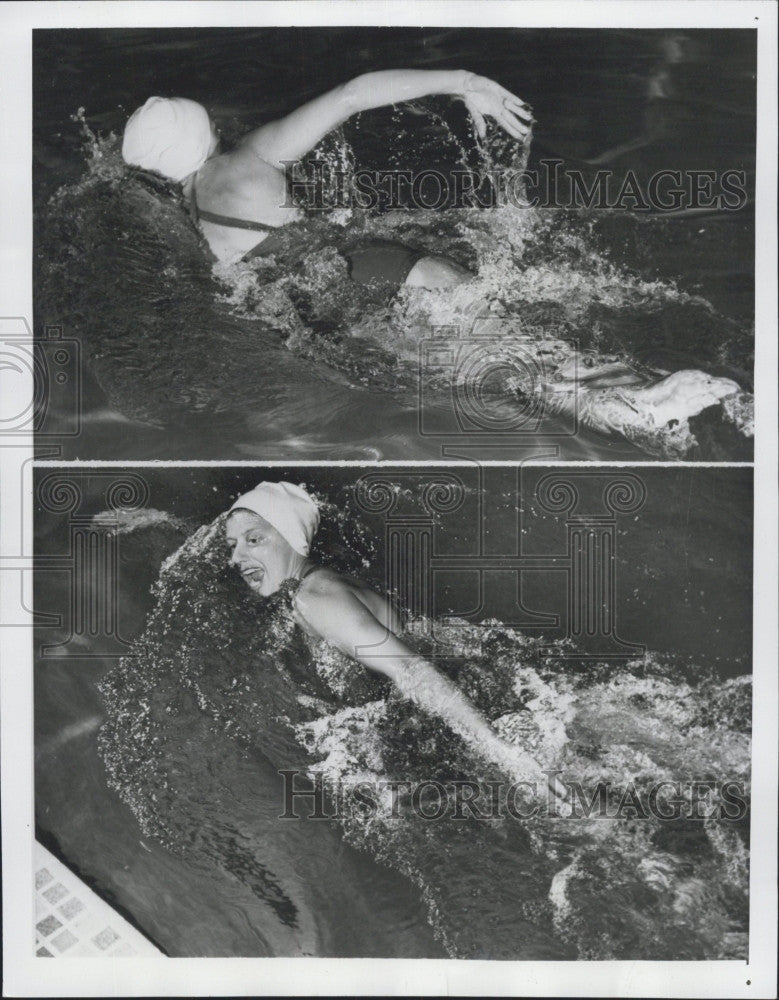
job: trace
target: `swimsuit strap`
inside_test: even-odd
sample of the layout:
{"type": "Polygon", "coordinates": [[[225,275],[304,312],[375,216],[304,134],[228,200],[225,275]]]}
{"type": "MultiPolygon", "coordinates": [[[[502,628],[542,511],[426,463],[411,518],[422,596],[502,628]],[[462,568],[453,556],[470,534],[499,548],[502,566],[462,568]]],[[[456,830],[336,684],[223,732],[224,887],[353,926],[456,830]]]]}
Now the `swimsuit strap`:
{"type": "Polygon", "coordinates": [[[272,232],[279,227],[258,222],[226,216],[202,210],[197,210],[199,220],[214,223],[231,228],[263,232],[272,232]]]}
{"type": "Polygon", "coordinates": [[[193,178],[193,183],[190,202],[190,214],[194,222],[205,221],[232,228],[263,232],[274,232],[278,227],[262,223],[223,215],[199,209],[196,197],[196,183],[193,178]]]}
{"type": "Polygon", "coordinates": [[[197,204],[194,180],[189,205],[189,210],[193,223],[197,226],[200,220],[206,221],[233,228],[266,233],[267,235],[242,256],[241,260],[248,261],[258,257],[280,254],[293,259],[300,257],[310,248],[310,237],[305,234],[298,235],[297,239],[289,237],[288,226],[272,226],[264,223],[231,217],[200,210],[197,204]]]}
{"type": "Polygon", "coordinates": [[[303,581],[314,572],[325,568],[317,564],[312,564],[307,568],[299,578],[290,578],[284,581],[281,586],[280,591],[287,600],[291,602],[291,600],[297,592],[303,581]]]}

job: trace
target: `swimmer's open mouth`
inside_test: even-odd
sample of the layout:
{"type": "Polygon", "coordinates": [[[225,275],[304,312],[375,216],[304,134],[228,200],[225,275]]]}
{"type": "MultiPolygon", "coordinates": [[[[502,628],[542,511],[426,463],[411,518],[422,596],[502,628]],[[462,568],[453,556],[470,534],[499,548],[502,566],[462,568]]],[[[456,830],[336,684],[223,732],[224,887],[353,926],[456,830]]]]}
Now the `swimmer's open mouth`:
{"type": "Polygon", "coordinates": [[[264,577],[265,573],[262,568],[252,568],[242,572],[242,575],[247,583],[257,585],[261,583],[264,577]]]}

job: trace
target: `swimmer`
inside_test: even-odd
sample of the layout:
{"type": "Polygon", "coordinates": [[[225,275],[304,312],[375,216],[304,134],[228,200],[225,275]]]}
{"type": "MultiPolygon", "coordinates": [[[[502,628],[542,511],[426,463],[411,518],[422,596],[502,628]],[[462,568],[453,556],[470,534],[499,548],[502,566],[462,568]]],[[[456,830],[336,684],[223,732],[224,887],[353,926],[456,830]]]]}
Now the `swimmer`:
{"type": "MultiPolygon", "coordinates": [[[[151,97],[128,119],[121,153],[128,164],[156,172],[179,184],[215,260],[228,263],[283,251],[302,254],[308,251],[310,237],[303,231],[292,248],[279,235],[280,229],[303,218],[303,212],[289,201],[284,168],[310,151],[324,136],[360,111],[436,94],[447,94],[463,99],[481,136],[486,132],[485,117],[491,118],[510,136],[520,142],[528,140],[533,117],[527,104],[494,81],[466,71],[391,70],[364,74],[307,103],[285,117],[250,132],[230,151],[221,151],[219,133],[203,106],[186,98],[151,97]]],[[[668,443],[651,444],[667,423],[676,428],[673,457],[683,456],[696,442],[687,431],[687,419],[739,390],[734,382],[691,371],[679,379],[662,372],[645,393],[640,386],[620,392],[625,379],[616,371],[611,380],[580,379],[575,400],[582,423],[600,432],[620,434],[640,443],[639,447],[667,448],[668,443]]],[[[432,289],[464,284],[474,276],[466,268],[444,257],[417,251],[396,241],[373,239],[347,253],[352,278],[362,284],[378,281],[432,289]]],[[[558,381],[542,387],[551,408],[571,409],[570,382],[563,372],[553,372],[558,381]]]]}
{"type": "Polygon", "coordinates": [[[731,379],[713,376],[699,370],[682,370],[671,373],[650,369],[639,372],[623,362],[605,359],[588,370],[580,367],[581,359],[574,358],[568,365],[563,365],[555,372],[556,380],[543,384],[544,399],[550,413],[565,413],[580,420],[592,430],[608,435],[620,435],[647,451],[668,458],[683,458],[698,444],[688,421],[710,407],[720,406],[725,399],[738,397],[740,386],[731,379]]]}
{"type": "MultiPolygon", "coordinates": [[[[474,750],[505,770],[514,781],[548,780],[538,763],[520,748],[500,738],[460,689],[400,639],[401,621],[388,600],[356,579],[315,563],[309,556],[310,545],[320,523],[317,505],[301,487],[285,482],[264,482],[241,497],[231,506],[225,528],[231,564],[237,568],[250,590],[265,598],[277,592],[286,581],[295,581],[297,585],[292,601],[292,618],[310,640],[323,640],[370,670],[389,678],[404,696],[424,710],[441,718],[474,750]]],[[[561,799],[567,794],[558,778],[550,788],[561,799]]]]}
{"type": "MultiPolygon", "coordinates": [[[[478,303],[472,328],[511,375],[505,382],[505,392],[514,394],[524,413],[541,412],[550,416],[563,415],[600,434],[623,437],[645,451],[666,458],[683,458],[699,446],[689,420],[712,408],[719,408],[723,419],[727,417],[726,401],[746,403],[746,395],[735,381],[690,368],[673,372],[593,351],[582,351],[573,342],[527,333],[503,304],[493,303],[486,309],[478,303]]],[[[457,361],[457,369],[467,372],[470,343],[465,339],[465,363],[457,361]]],[[[745,422],[743,435],[753,434],[745,422]]]]}
{"type": "MultiPolygon", "coordinates": [[[[486,132],[485,117],[491,118],[518,142],[528,139],[532,119],[529,106],[491,79],[462,70],[396,70],[365,73],[310,101],[283,118],[264,125],[244,136],[230,152],[221,151],[219,133],[203,106],[186,98],[151,97],[127,121],[121,150],[126,163],[153,171],[181,184],[192,213],[217,261],[229,262],[272,253],[277,249],[279,228],[302,219],[302,211],[291,204],[287,191],[285,168],[301,158],[325,136],[356,113],[441,93],[463,99],[481,136],[486,132]]],[[[396,242],[374,241],[349,256],[353,279],[365,283],[375,277],[417,287],[447,287],[469,280],[471,272],[445,257],[421,254],[396,242]]]]}

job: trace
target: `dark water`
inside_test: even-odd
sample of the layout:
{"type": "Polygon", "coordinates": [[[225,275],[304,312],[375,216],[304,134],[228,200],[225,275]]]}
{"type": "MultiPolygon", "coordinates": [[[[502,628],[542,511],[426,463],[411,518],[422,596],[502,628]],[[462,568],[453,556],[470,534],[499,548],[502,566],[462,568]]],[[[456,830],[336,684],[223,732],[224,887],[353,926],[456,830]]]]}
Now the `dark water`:
{"type": "MultiPolygon", "coordinates": [[[[62,457],[403,459],[439,457],[454,403],[445,384],[419,363],[420,347],[436,327],[449,326],[468,332],[479,307],[490,301],[542,337],[665,372],[692,368],[733,380],[748,396],[752,383],[755,42],[751,32],[497,31],[338,28],[261,31],[87,31],[36,33],[34,134],[36,330],[59,324],[83,346],[85,405],[80,436],[62,442],[62,457]],[[649,221],[621,212],[499,208],[311,217],[304,228],[313,249],[296,268],[240,265],[211,274],[198,237],[172,192],[124,170],[112,134],[150,93],[180,93],[203,102],[229,141],[355,74],[397,65],[424,67],[463,66],[495,78],[531,103],[538,123],[529,149],[508,148],[492,133],[484,149],[475,148],[461,105],[441,99],[361,115],[316,152],[329,163],[378,168],[517,166],[554,156],[591,177],[603,166],[622,178],[631,169],[644,185],[656,170],[743,170],[749,203],[744,209],[649,221]],[[371,292],[348,281],[342,242],[365,236],[397,239],[448,256],[480,272],[468,292],[371,292]],[[83,129],[71,119],[80,106],[95,136],[83,144],[83,129]],[[420,433],[420,390],[430,426],[420,433]]],[[[539,427],[513,443],[514,453],[551,438],[562,457],[627,460],[649,456],[749,460],[748,412],[728,416],[716,405],[673,432],[606,436],[584,427],[560,438],[559,418],[548,408],[539,427]]],[[[510,414],[522,406],[508,385],[491,404],[510,414]]],[[[54,420],[67,418],[74,401],[64,397],[53,406],[54,420]]]]}
{"type": "MultiPolygon", "coordinates": [[[[742,823],[631,820],[423,823],[404,810],[398,818],[347,813],[341,821],[282,821],[279,768],[314,769],[331,789],[358,776],[405,779],[496,776],[444,726],[393,696],[384,684],[325,647],[309,649],[285,618],[283,600],[255,604],[226,569],[218,513],[262,475],[261,470],[191,469],[142,470],[149,492],[146,509],[105,521],[108,480],[79,473],[82,523],[119,530],[118,592],[121,636],[134,644],[124,661],[84,653],[105,648],[100,635],[78,637],[52,657],[38,657],[36,672],[36,808],[38,825],[66,858],[171,954],[452,956],[490,958],[702,958],[746,956],[748,828],[742,823]]],[[[751,476],[749,470],[687,470],[644,470],[647,501],[637,513],[618,517],[617,608],[620,636],[649,650],[626,663],[560,658],[529,629],[438,625],[438,662],[503,733],[542,759],[560,761],[567,779],[643,788],[658,780],[749,780],[751,476]]],[[[299,469],[299,477],[325,501],[316,557],[378,584],[384,577],[382,517],[357,514],[353,470],[299,469]]],[[[565,521],[539,507],[535,491],[545,470],[526,470],[522,494],[527,551],[559,551],[565,539],[565,521]]],[[[468,492],[464,508],[439,520],[436,545],[448,553],[473,551],[476,473],[459,470],[468,492]]],[[[62,629],[39,629],[39,644],[67,639],[71,596],[62,573],[40,571],[36,584],[36,609],[64,614],[62,629]]],[[[493,550],[515,552],[515,493],[497,478],[487,489],[493,550]]],[[[68,520],[38,511],[36,550],[41,556],[64,554],[70,547],[68,520]]],[[[526,606],[549,613],[565,604],[555,573],[546,573],[524,594],[526,606]]],[[[461,585],[442,593],[439,609],[463,613],[472,598],[464,573],[461,585]]],[[[583,509],[594,510],[602,484],[594,476],[580,483],[583,509]]],[[[51,469],[38,471],[40,496],[54,497],[51,469]]],[[[483,617],[504,616],[505,608],[494,596],[483,617]]],[[[408,641],[426,646],[419,632],[408,641]]]]}

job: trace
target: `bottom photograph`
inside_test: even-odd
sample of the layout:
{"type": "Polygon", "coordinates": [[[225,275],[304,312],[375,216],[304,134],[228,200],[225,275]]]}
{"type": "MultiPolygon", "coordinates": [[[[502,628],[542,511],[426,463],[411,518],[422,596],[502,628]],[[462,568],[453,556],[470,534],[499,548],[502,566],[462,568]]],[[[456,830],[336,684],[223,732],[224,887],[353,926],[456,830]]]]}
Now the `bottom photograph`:
{"type": "Polygon", "coordinates": [[[752,468],[473,465],[472,466],[37,466],[35,474],[35,928],[30,931],[36,955],[300,956],[552,960],[747,959],[752,688],[752,468]]]}

